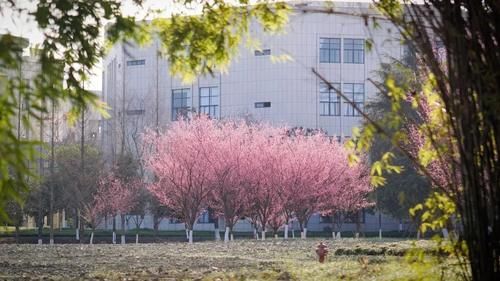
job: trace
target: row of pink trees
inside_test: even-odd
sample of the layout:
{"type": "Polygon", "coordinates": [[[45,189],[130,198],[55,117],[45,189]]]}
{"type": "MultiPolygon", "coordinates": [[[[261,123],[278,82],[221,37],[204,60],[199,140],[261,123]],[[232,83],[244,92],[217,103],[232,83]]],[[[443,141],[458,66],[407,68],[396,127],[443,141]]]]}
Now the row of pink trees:
{"type": "Polygon", "coordinates": [[[262,239],[265,239],[265,231],[270,229],[276,233],[283,226],[285,230],[285,238],[288,238],[288,223],[293,219],[297,220],[301,228],[302,237],[306,237],[308,220],[315,213],[333,214],[339,212],[356,211],[368,205],[366,197],[370,190],[368,176],[365,165],[350,166],[347,159],[348,151],[335,141],[320,133],[308,135],[300,129],[291,131],[283,128],[273,128],[265,125],[249,124],[242,121],[214,121],[204,117],[175,122],[165,133],[150,132],[144,138],[153,148],[143,161],[154,176],[154,181],[149,187],[149,191],[162,203],[172,209],[177,217],[184,221],[188,233],[189,243],[193,240],[192,232],[194,224],[201,213],[209,207],[213,208],[225,221],[226,230],[224,239],[226,243],[232,236],[232,230],[237,221],[243,217],[248,218],[257,230],[262,231],[262,239]]]}

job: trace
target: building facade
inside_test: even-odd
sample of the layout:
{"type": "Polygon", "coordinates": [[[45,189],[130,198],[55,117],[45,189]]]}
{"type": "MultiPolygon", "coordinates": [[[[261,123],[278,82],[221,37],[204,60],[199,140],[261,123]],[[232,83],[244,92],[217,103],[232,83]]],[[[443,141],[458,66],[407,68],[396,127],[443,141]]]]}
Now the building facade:
{"type": "MultiPolygon", "coordinates": [[[[103,149],[108,161],[112,161],[119,151],[127,150],[137,155],[141,154],[137,147],[127,145],[145,128],[163,127],[190,112],[203,112],[215,118],[242,117],[277,125],[321,129],[334,136],[347,138],[351,136],[352,129],[360,124],[361,119],[358,112],[334,91],[329,89],[312,70],[313,68],[361,108],[374,96],[377,89],[368,79],[378,80],[377,73],[382,62],[389,62],[392,58],[399,59],[403,56],[404,48],[394,27],[374,11],[368,3],[334,2],[335,10],[341,13],[327,13],[322,2],[305,2],[296,5],[284,32],[277,34],[266,34],[256,22],[250,28],[252,37],[258,39],[262,46],[258,49],[251,49],[242,45],[237,57],[232,61],[227,73],[220,73],[210,77],[199,77],[189,84],[185,84],[179,79],[170,75],[168,61],[158,56],[159,50],[157,41],[146,47],[134,47],[129,44],[118,44],[114,46],[104,60],[103,87],[103,98],[111,108],[111,118],[103,122],[103,149]],[[379,17],[376,28],[359,15],[368,13],[379,17]]],[[[366,214],[365,230],[378,230],[379,216],[366,214]]],[[[309,230],[321,230],[330,224],[318,216],[311,218],[309,230]]],[[[399,229],[399,221],[384,219],[385,229],[399,229]]],[[[199,228],[210,227],[200,223],[199,228]]],[[[162,227],[176,228],[173,224],[162,227]]]]}

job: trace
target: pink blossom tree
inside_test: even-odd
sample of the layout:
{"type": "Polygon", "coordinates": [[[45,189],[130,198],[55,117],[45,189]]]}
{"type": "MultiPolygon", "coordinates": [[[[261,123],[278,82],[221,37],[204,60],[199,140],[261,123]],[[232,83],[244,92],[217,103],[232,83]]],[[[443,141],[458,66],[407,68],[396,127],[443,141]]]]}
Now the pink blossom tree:
{"type": "Polygon", "coordinates": [[[188,234],[189,243],[193,243],[193,227],[197,219],[203,210],[207,208],[209,196],[211,192],[210,175],[211,168],[205,158],[204,146],[207,142],[206,137],[213,131],[214,122],[203,116],[190,121],[182,120],[175,122],[165,133],[150,133],[144,138],[153,145],[153,150],[145,158],[146,167],[151,171],[157,180],[147,188],[163,204],[172,209],[173,215],[184,221],[188,234]]]}
{"type": "Polygon", "coordinates": [[[96,194],[93,201],[84,205],[82,209],[82,217],[85,221],[91,228],[91,234],[89,244],[93,244],[94,232],[96,228],[102,221],[104,217],[104,213],[106,208],[105,202],[96,194]]]}
{"type": "Polygon", "coordinates": [[[210,168],[210,175],[211,188],[210,205],[218,213],[224,216],[226,230],[225,228],[224,242],[228,242],[230,236],[233,241],[233,227],[241,217],[245,215],[246,210],[245,174],[246,168],[245,163],[245,158],[248,154],[248,146],[250,139],[250,132],[249,127],[245,123],[227,121],[219,124],[207,137],[206,140],[208,144],[204,147],[204,152],[210,168]]]}
{"type": "Polygon", "coordinates": [[[352,165],[348,163],[347,158],[340,158],[337,160],[345,159],[340,168],[338,176],[334,177],[334,181],[328,187],[323,194],[325,198],[322,203],[321,209],[323,214],[328,215],[332,218],[332,228],[334,238],[335,236],[335,224],[337,224],[339,233],[337,235],[340,239],[340,233],[344,217],[348,214],[353,214],[357,216],[356,221],[357,229],[356,236],[359,236],[359,211],[374,204],[369,201],[368,194],[373,191],[370,184],[369,171],[364,161],[352,165]],[[335,217],[339,221],[334,221],[335,217]]]}
{"type": "Polygon", "coordinates": [[[126,214],[131,211],[134,207],[137,189],[140,184],[137,179],[126,183],[115,175],[115,173],[111,172],[100,178],[97,196],[104,202],[105,206],[103,209],[110,213],[113,217],[119,214],[121,221],[121,226],[122,230],[121,237],[121,244],[125,244],[126,229],[125,224],[126,214]]]}
{"type": "Polygon", "coordinates": [[[265,240],[265,232],[271,219],[277,215],[283,213],[283,207],[284,203],[283,198],[280,196],[279,181],[275,178],[280,175],[281,162],[284,152],[280,149],[282,148],[283,130],[271,128],[271,127],[262,126],[253,128],[253,133],[252,138],[249,144],[248,156],[246,158],[247,171],[245,181],[247,185],[247,189],[248,215],[255,218],[262,233],[261,239],[265,240]]]}

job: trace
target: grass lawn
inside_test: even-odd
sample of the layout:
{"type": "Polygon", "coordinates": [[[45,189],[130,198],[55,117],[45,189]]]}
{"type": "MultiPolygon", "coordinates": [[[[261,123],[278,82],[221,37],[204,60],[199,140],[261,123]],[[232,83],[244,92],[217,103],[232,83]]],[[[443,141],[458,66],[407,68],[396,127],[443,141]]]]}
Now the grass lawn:
{"type": "MultiPolygon", "coordinates": [[[[326,263],[318,264],[314,250],[320,239],[293,240],[271,239],[266,241],[238,240],[226,245],[220,242],[202,242],[191,245],[184,243],[176,243],[112,245],[107,244],[90,246],[74,244],[49,246],[4,244],[0,246],[0,280],[9,279],[19,279],[36,280],[46,278],[52,280],[85,279],[90,280],[318,280],[423,280],[437,280],[441,275],[443,269],[447,268],[448,261],[436,263],[431,256],[426,263],[417,267],[407,262],[403,256],[404,252],[411,248],[414,241],[364,239],[356,240],[348,239],[326,241],[331,253],[326,263]]],[[[432,241],[417,241],[418,246],[425,249],[430,249],[432,241]]],[[[452,272],[445,271],[445,280],[454,280],[452,272]]]]}

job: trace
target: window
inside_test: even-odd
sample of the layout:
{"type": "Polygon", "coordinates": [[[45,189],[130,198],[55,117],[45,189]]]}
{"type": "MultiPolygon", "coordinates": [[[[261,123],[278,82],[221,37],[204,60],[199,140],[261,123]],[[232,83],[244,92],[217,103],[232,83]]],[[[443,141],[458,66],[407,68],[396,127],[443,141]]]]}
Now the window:
{"type": "Polygon", "coordinates": [[[364,62],[364,39],[344,39],[344,63],[361,64],[365,63],[364,62]]]}
{"type": "Polygon", "coordinates": [[[332,223],[332,216],[328,215],[322,215],[320,214],[319,220],[320,218],[320,223],[332,223]]]}
{"type": "Polygon", "coordinates": [[[264,49],[262,50],[255,50],[254,54],[256,55],[254,56],[267,56],[271,55],[271,50],[269,49],[264,49]]]}
{"type": "Polygon", "coordinates": [[[271,107],[271,102],[256,102],[255,104],[255,108],[267,108],[271,107]]]}
{"type": "Polygon", "coordinates": [[[141,65],[145,65],[145,60],[143,59],[141,60],[131,60],[127,61],[127,66],[134,66],[141,65]]]}
{"type": "Polygon", "coordinates": [[[202,113],[206,114],[216,119],[219,115],[219,91],[218,87],[200,87],[199,92],[200,90],[200,101],[199,112],[202,113]]]}
{"type": "Polygon", "coordinates": [[[190,89],[188,88],[184,88],[182,89],[173,89],[172,92],[172,121],[173,121],[177,120],[179,116],[186,118],[190,108],[189,103],[190,105],[190,89]]]}
{"type": "Polygon", "coordinates": [[[209,212],[205,210],[205,211],[202,212],[198,218],[197,223],[210,223],[210,221],[209,212]]]}
{"type": "MultiPolygon", "coordinates": [[[[360,109],[361,110],[363,110],[364,104],[364,99],[365,95],[364,90],[364,84],[350,83],[344,83],[343,94],[351,101],[355,103],[356,107],[360,109]]],[[[346,101],[344,101],[345,105],[345,116],[360,116],[359,112],[358,111],[354,109],[352,105],[346,101]]]]}
{"type": "MultiPolygon", "coordinates": [[[[323,83],[320,83],[320,115],[325,116],[339,116],[341,111],[340,110],[340,96],[336,93],[334,89],[329,89],[327,84],[323,83]]],[[[339,90],[340,88],[340,83],[332,83],[333,87],[339,90]]]]}
{"type": "Polygon", "coordinates": [[[320,38],[320,63],[340,63],[340,51],[341,47],[340,39],[338,38],[320,38]]]}

